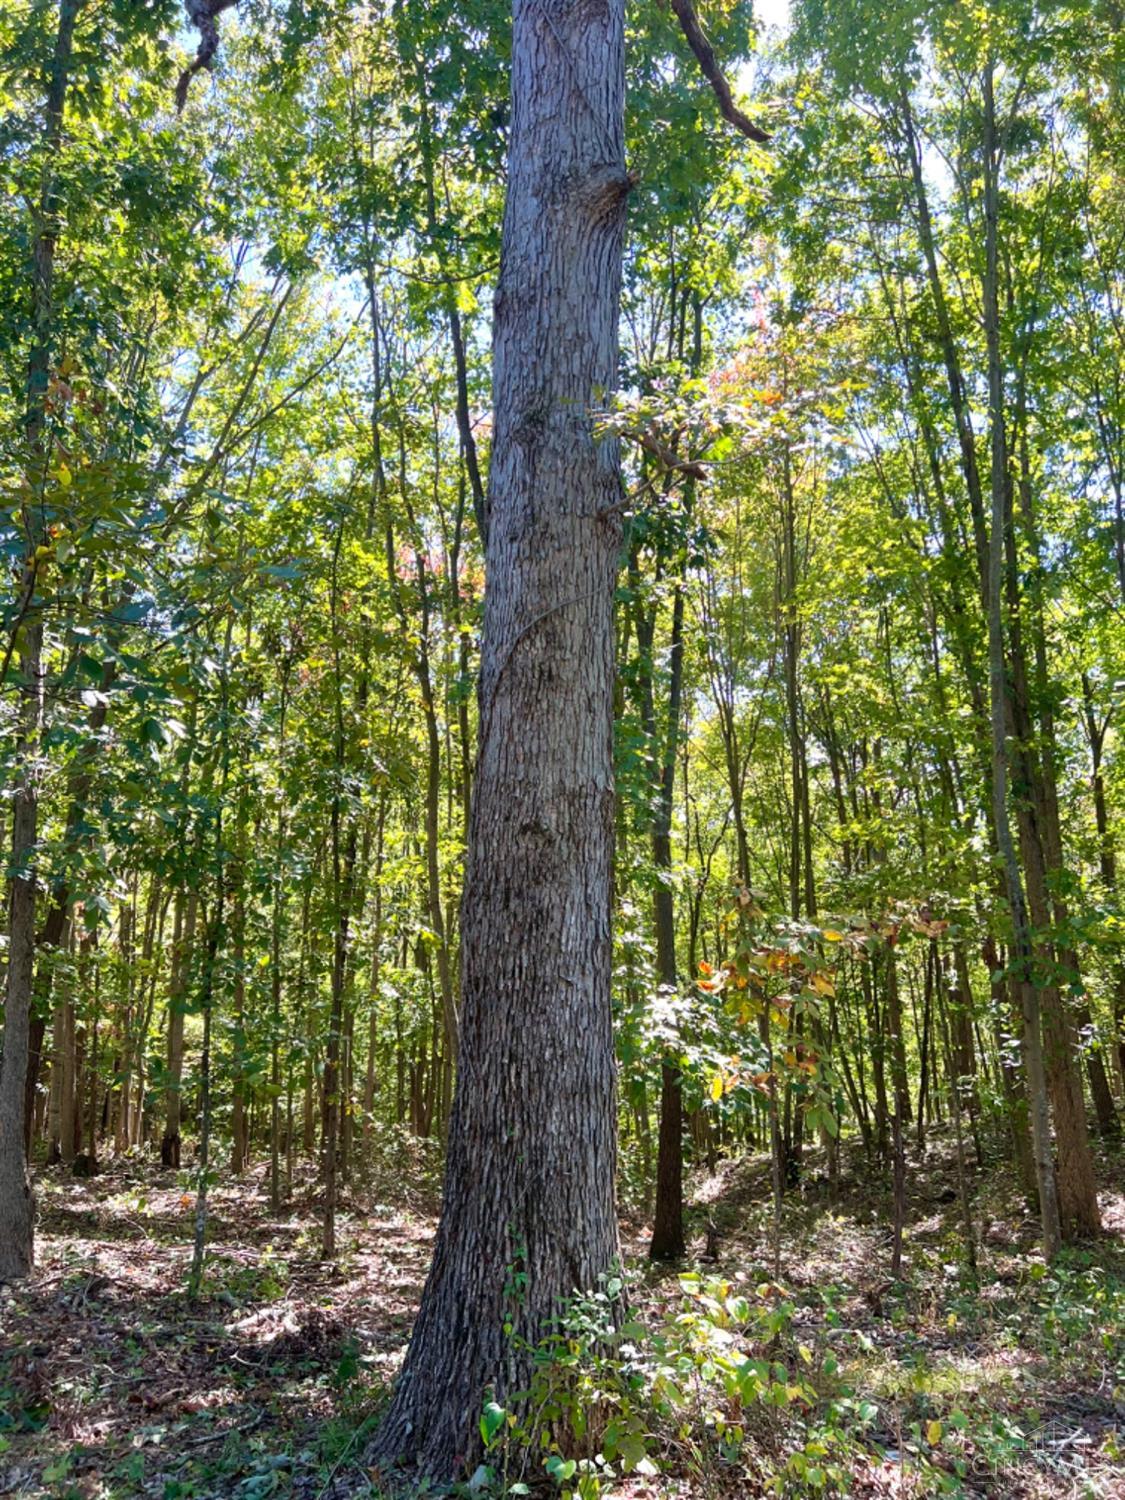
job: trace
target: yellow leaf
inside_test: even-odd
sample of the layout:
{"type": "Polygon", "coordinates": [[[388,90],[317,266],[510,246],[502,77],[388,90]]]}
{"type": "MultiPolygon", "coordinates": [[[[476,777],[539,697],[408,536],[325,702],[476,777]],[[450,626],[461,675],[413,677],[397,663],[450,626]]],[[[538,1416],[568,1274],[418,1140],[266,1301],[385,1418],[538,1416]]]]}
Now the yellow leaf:
{"type": "Polygon", "coordinates": [[[720,1073],[716,1073],[711,1080],[710,1089],[710,1096],[713,1101],[719,1101],[722,1097],[724,1089],[722,1077],[720,1073]]]}
{"type": "Polygon", "coordinates": [[[843,934],[837,931],[831,930],[825,930],[822,935],[826,942],[840,942],[843,938],[843,934]]]}
{"type": "Polygon", "coordinates": [[[800,1356],[805,1363],[811,1365],[813,1361],[813,1356],[811,1350],[806,1346],[802,1344],[797,1347],[800,1356]]]}
{"type": "Polygon", "coordinates": [[[927,1426],[927,1439],[931,1446],[935,1446],[940,1443],[942,1437],[943,1429],[941,1421],[934,1419],[929,1422],[927,1426]]]}

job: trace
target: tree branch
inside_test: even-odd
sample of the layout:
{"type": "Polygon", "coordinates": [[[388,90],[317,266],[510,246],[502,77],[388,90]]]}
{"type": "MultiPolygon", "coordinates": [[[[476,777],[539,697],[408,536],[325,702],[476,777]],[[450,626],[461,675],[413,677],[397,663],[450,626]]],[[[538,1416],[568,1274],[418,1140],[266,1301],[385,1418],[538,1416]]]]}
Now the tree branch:
{"type": "Polygon", "coordinates": [[[680,23],[682,31],[715,95],[724,118],[752,141],[763,144],[770,140],[769,134],[756,125],[735,103],[728,83],[690,0],[671,0],[672,7],[680,23]]]}
{"type": "Polygon", "coordinates": [[[679,458],[676,453],[653,436],[650,432],[630,428],[621,430],[620,435],[635,442],[645,451],[657,459],[666,470],[684,475],[705,483],[709,475],[702,463],[694,460],[679,458]]]}
{"type": "Polygon", "coordinates": [[[219,44],[219,36],[216,20],[218,15],[235,4],[238,0],[184,0],[189,20],[201,36],[195,59],[181,74],[177,84],[175,97],[178,112],[182,112],[185,105],[190,84],[196,73],[210,67],[219,44]]]}

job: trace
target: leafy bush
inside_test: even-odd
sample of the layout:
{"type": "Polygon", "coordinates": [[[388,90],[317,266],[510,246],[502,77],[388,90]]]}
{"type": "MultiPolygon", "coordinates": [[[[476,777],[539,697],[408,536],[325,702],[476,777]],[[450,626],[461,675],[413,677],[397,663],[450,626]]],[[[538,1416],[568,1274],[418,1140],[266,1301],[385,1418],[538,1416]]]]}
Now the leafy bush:
{"type": "Polygon", "coordinates": [[[553,1333],[534,1350],[535,1374],[529,1390],[512,1399],[511,1410],[489,1401],[479,1421],[487,1458],[469,1485],[477,1493],[530,1494],[532,1478],[542,1471],[557,1485],[561,1500],[595,1500],[623,1475],[666,1473],[698,1478],[718,1467],[777,1496],[842,1489],[848,1480],[844,1460],[853,1446],[854,1410],[846,1398],[837,1399],[836,1363],[830,1354],[819,1365],[812,1350],[794,1340],[794,1307],[781,1287],[766,1281],[746,1294],[726,1280],[684,1275],[678,1307],[651,1325],[634,1316],[621,1317],[623,1280],[612,1276],[596,1294],[571,1302],[553,1333]]]}

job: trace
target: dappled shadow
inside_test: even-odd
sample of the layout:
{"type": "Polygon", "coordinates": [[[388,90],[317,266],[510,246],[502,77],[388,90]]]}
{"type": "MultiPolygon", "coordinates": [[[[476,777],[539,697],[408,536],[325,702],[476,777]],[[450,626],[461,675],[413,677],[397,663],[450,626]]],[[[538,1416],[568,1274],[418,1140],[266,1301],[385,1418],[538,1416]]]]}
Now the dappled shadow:
{"type": "MultiPolygon", "coordinates": [[[[133,1496],[353,1495],[364,1481],[359,1457],[403,1353],[430,1256],[434,1219],[353,1187],[340,1205],[337,1262],[319,1262],[318,1197],[310,1170],[282,1215],[272,1214],[260,1171],[236,1182],[224,1174],[213,1191],[205,1294],[196,1305],[185,1300],[194,1200],[181,1177],[131,1160],[88,1182],[49,1172],[40,1179],[39,1268],[29,1285],[0,1293],[0,1434],[9,1445],[0,1458],[0,1494],[133,1496]]],[[[937,1135],[924,1161],[909,1161],[905,1281],[890,1281],[890,1202],[885,1175],[845,1148],[838,1190],[829,1190],[817,1153],[808,1154],[806,1181],[784,1199],[778,1295],[792,1303],[792,1339],[835,1366],[839,1391],[864,1410],[866,1454],[857,1450],[852,1477],[857,1495],[912,1494],[906,1455],[926,1450],[929,1424],[964,1419],[962,1493],[1001,1498],[1125,1494],[1125,1479],[1110,1456],[1125,1418],[1115,1366],[1125,1348],[1125,1328],[1114,1337],[1098,1298],[1125,1285],[1125,1216],[1120,1155],[1100,1156],[1106,1237],[1069,1254],[1050,1282],[1037,1252],[1037,1226],[1003,1165],[968,1177],[980,1259],[977,1285],[966,1275],[953,1145],[937,1135]]],[[[637,1316],[653,1322],[676,1312],[683,1269],[724,1277],[745,1290],[772,1283],[773,1227],[769,1164],[758,1157],[723,1163],[693,1181],[688,1221],[694,1259],[682,1267],[647,1268],[647,1225],[622,1226],[636,1269],[637,1316]]]]}
{"type": "Polygon", "coordinates": [[[0,1434],[8,1445],[0,1460],[0,1494],[87,1493],[134,1495],[346,1492],[348,1442],[379,1402],[405,1345],[429,1256],[430,1223],[403,1210],[354,1198],[337,1226],[342,1256],[329,1266],[316,1259],[319,1237],[312,1196],[280,1217],[270,1215],[260,1179],[224,1180],[216,1191],[203,1298],[189,1305],[184,1293],[190,1260],[193,1199],[164,1174],[141,1172],[132,1164],[85,1182],[47,1173],[41,1181],[37,1272],[28,1284],[0,1292],[0,1434]]]}

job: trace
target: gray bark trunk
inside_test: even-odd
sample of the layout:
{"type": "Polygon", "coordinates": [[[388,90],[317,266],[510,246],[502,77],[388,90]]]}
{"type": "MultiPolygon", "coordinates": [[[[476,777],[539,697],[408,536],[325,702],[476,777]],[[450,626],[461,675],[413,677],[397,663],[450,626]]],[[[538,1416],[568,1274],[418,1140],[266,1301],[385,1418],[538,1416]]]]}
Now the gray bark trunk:
{"type": "Polygon", "coordinates": [[[575,1289],[592,1287],[618,1256],[615,1198],[615,1074],[609,1000],[611,948],[613,594],[620,542],[617,445],[594,435],[592,415],[615,385],[624,208],[629,185],[623,162],[623,0],[514,0],[509,180],[494,323],[494,437],[488,497],[487,591],[482,647],[480,735],[462,913],[462,1010],[457,1091],[452,1111],[444,1202],[433,1262],[403,1373],[375,1447],[380,1463],[404,1459],[417,1471],[445,1479],[476,1464],[479,1414],[491,1391],[502,1404],[529,1383],[530,1352],[575,1289]]]}

